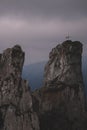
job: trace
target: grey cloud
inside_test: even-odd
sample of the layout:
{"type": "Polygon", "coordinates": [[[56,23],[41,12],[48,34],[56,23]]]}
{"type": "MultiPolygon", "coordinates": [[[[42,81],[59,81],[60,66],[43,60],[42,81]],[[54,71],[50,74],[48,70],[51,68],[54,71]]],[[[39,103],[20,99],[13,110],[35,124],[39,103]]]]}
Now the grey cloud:
{"type": "MultiPolygon", "coordinates": [[[[86,33],[87,35],[87,6],[87,1],[85,0],[1,0],[0,3],[0,52],[6,48],[11,47],[16,44],[20,44],[22,47],[25,52],[26,50],[26,58],[27,60],[25,62],[26,64],[30,62],[30,58],[32,63],[33,62],[37,62],[43,60],[47,60],[48,55],[50,50],[59,43],[63,42],[64,39],[65,41],[65,37],[69,31],[69,36],[70,34],[72,40],[79,40],[86,45],[87,38],[86,33]]],[[[86,50],[84,48],[85,54],[87,54],[86,50]]]]}
{"type": "Polygon", "coordinates": [[[64,19],[72,19],[76,18],[87,17],[87,1],[85,0],[4,0],[0,1],[0,14],[3,15],[7,15],[5,14],[12,15],[14,14],[17,18],[17,16],[20,17],[24,17],[28,18],[33,16],[36,17],[51,18],[56,17],[54,18],[59,17],[63,18],[62,19],[66,18],[64,19]]]}

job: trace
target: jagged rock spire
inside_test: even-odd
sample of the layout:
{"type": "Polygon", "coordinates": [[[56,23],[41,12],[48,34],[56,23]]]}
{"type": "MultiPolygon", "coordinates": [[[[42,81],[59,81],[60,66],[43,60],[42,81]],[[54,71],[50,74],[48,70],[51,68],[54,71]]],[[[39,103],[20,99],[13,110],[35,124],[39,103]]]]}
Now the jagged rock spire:
{"type": "Polygon", "coordinates": [[[28,83],[27,81],[22,79],[21,76],[22,69],[24,61],[24,53],[19,45],[15,45],[13,48],[9,48],[4,51],[3,54],[0,55],[0,130],[39,130],[39,123],[37,115],[33,110],[33,107],[32,98],[28,83]]]}
{"type": "Polygon", "coordinates": [[[87,128],[86,122],[87,118],[87,114],[85,110],[85,106],[84,87],[82,75],[82,68],[81,70],[82,62],[81,64],[82,56],[82,43],[78,42],[79,41],[72,42],[71,40],[67,40],[61,44],[59,44],[54,48],[52,50],[49,55],[49,60],[45,68],[44,82],[44,86],[40,89],[34,93],[34,95],[38,101],[39,103],[40,122],[41,130],[59,130],[84,130],[82,129],[86,130],[87,128]]]}
{"type": "Polygon", "coordinates": [[[5,76],[12,74],[17,77],[18,75],[20,78],[21,74],[24,61],[25,54],[24,53],[19,45],[15,45],[13,48],[9,48],[5,50],[4,51],[2,55],[1,53],[0,60],[0,74],[3,78],[3,76],[7,77],[5,76]]]}
{"type": "Polygon", "coordinates": [[[62,82],[70,85],[75,84],[83,84],[82,71],[82,62],[81,64],[82,56],[82,43],[81,43],[77,41],[72,42],[71,40],[68,40],[62,43],[63,44],[59,44],[54,48],[53,48],[49,55],[49,60],[45,68],[44,81],[46,85],[49,82],[51,82],[56,79],[57,81],[61,81],[62,82]]]}

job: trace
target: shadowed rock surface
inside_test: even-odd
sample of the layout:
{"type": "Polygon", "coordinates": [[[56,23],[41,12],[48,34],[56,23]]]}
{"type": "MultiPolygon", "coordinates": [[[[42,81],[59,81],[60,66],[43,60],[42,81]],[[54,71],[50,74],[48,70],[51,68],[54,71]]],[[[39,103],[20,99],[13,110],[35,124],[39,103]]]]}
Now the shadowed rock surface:
{"type": "Polygon", "coordinates": [[[33,110],[32,103],[32,98],[31,93],[29,88],[28,83],[27,81],[22,79],[21,77],[22,69],[24,61],[24,53],[19,45],[17,45],[12,48],[10,48],[4,51],[3,54],[0,54],[0,130],[39,130],[39,123],[37,115],[33,110]]]}
{"type": "Polygon", "coordinates": [[[84,87],[82,75],[82,67],[81,69],[82,63],[81,64],[82,56],[82,45],[81,43],[77,41],[73,42],[69,40],[64,42],[63,43],[58,45],[54,48],[52,50],[49,55],[49,60],[47,64],[46,63],[44,78],[44,85],[41,89],[37,90],[33,93],[33,95],[36,100],[34,99],[34,107],[38,114],[40,119],[40,124],[41,130],[83,130],[87,130],[87,125],[86,121],[87,119],[87,115],[85,110],[85,106],[84,87]],[[39,104],[39,107],[36,105],[39,104]]]}

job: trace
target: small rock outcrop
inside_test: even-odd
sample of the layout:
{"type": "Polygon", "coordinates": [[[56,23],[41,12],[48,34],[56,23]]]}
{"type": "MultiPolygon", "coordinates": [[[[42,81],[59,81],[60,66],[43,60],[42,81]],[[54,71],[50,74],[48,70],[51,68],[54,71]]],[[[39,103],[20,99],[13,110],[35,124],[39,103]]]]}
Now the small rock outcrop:
{"type": "Polygon", "coordinates": [[[36,113],[33,109],[32,98],[29,86],[27,81],[22,79],[21,77],[22,69],[24,61],[24,57],[25,55],[20,46],[18,45],[17,45],[12,48],[9,48],[2,53],[4,54],[0,54],[0,130],[39,130],[39,124],[38,117],[36,113]]]}
{"type": "MultiPolygon", "coordinates": [[[[38,113],[38,109],[36,110],[39,115],[40,120],[40,124],[41,130],[66,130],[86,130],[87,128],[86,122],[87,118],[87,115],[85,109],[85,103],[84,90],[84,86],[83,82],[81,65],[82,65],[81,61],[82,57],[82,45],[81,43],[77,41],[73,42],[69,40],[64,42],[63,43],[58,45],[54,48],[52,50],[49,55],[49,60],[47,64],[46,63],[44,78],[44,87],[38,90],[33,93],[34,97],[38,100],[34,103],[36,106],[37,102],[39,105],[39,111],[38,113]]],[[[34,107],[36,108],[38,106],[34,107]]]]}

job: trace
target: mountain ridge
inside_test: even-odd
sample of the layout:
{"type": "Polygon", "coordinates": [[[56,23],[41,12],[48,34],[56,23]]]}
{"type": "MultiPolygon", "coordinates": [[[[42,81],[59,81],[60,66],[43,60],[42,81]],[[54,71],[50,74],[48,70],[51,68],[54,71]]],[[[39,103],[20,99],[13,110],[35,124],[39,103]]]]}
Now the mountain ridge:
{"type": "Polygon", "coordinates": [[[29,85],[31,86],[32,90],[39,88],[43,85],[44,70],[44,69],[46,62],[47,61],[42,61],[44,62],[40,62],[32,64],[27,65],[23,67],[22,76],[23,78],[29,81],[29,85]]]}

